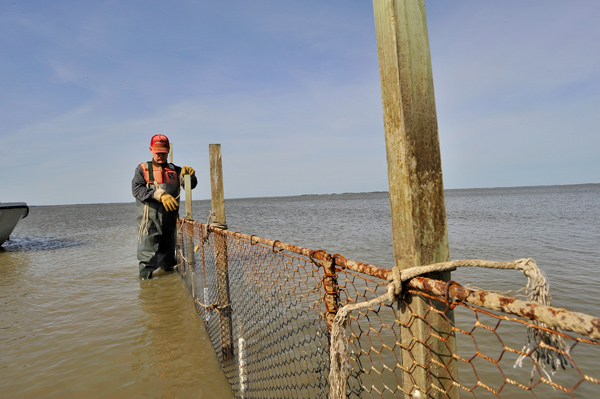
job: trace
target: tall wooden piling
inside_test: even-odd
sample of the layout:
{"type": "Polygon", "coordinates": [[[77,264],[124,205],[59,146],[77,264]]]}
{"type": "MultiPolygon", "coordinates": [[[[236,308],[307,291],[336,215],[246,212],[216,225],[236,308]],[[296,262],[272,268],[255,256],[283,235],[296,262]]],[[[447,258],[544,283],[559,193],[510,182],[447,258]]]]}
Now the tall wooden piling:
{"type": "MultiPolygon", "coordinates": [[[[230,296],[229,285],[228,262],[226,237],[219,235],[213,235],[214,249],[216,259],[217,289],[217,300],[219,309],[221,338],[222,346],[222,356],[223,360],[228,360],[233,358],[233,339],[230,296]]],[[[213,222],[222,225],[226,225],[223,180],[221,150],[220,144],[209,144],[209,151],[211,184],[211,200],[212,210],[214,213],[213,222]]]]}
{"type": "MultiPolygon", "coordinates": [[[[431,63],[424,0],[373,0],[380,71],[392,220],[393,244],[396,267],[403,269],[449,260],[449,254],[440,152],[431,63]]],[[[446,313],[448,319],[431,310],[429,304],[419,295],[408,295],[400,304],[403,385],[407,397],[458,397],[458,390],[451,382],[457,379],[456,361],[451,358],[455,349],[455,341],[449,321],[453,323],[453,314],[449,309],[446,313]],[[438,334],[445,342],[433,336],[438,334]]],[[[448,281],[451,274],[447,273],[435,277],[448,281]]]]}
{"type": "MultiPolygon", "coordinates": [[[[193,224],[186,224],[186,247],[187,249],[186,254],[188,266],[192,271],[193,275],[195,268],[195,254],[194,249],[193,228],[193,224]]],[[[193,221],[192,203],[192,190],[191,175],[187,174],[184,177],[185,205],[185,219],[188,220],[193,221]]],[[[192,279],[193,282],[193,276],[192,279]]]]}

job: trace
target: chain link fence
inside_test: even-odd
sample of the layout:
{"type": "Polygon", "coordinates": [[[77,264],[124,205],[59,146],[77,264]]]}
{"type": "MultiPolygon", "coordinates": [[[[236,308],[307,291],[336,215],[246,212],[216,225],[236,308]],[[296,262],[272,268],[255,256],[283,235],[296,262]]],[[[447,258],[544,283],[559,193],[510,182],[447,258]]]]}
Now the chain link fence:
{"type": "MultiPolygon", "coordinates": [[[[487,291],[470,289],[453,282],[449,283],[417,276],[406,283],[403,295],[397,302],[381,304],[350,313],[345,329],[350,368],[345,390],[347,398],[438,397],[569,398],[595,398],[600,385],[596,360],[600,352],[600,318],[533,303],[487,291]],[[449,323],[453,334],[447,335],[438,328],[439,323],[449,323]],[[430,355],[422,358],[411,355],[418,346],[430,355]],[[425,301],[426,307],[414,308],[413,299],[418,297],[425,301]],[[425,375],[427,384],[410,381],[418,375],[425,375]],[[451,350],[451,356],[441,356],[436,348],[451,350]],[[415,391],[408,387],[418,384],[421,390],[415,391]]],[[[346,259],[341,256],[208,226],[204,224],[182,219],[179,223],[178,240],[179,272],[189,289],[198,312],[203,320],[218,358],[237,398],[325,398],[329,397],[330,347],[330,328],[336,313],[342,306],[376,298],[386,292],[390,270],[346,259]]]]}

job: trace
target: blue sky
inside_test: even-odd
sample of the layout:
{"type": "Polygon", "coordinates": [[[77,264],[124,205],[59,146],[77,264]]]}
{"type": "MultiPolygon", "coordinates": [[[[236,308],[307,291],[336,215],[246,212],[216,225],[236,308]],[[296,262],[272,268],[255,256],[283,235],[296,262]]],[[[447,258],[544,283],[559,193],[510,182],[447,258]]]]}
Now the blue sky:
{"type": "MultiPolygon", "coordinates": [[[[33,205],[132,202],[130,183],[136,165],[149,159],[148,145],[152,134],[165,133],[174,144],[174,163],[195,167],[200,181],[193,198],[209,199],[208,144],[222,144],[225,196],[231,198],[388,190],[378,64],[372,2],[364,0],[226,1],[15,1],[0,1],[0,202],[23,201],[33,205]]],[[[600,30],[598,1],[462,1],[434,0],[426,2],[445,188],[600,183],[600,30]]]]}

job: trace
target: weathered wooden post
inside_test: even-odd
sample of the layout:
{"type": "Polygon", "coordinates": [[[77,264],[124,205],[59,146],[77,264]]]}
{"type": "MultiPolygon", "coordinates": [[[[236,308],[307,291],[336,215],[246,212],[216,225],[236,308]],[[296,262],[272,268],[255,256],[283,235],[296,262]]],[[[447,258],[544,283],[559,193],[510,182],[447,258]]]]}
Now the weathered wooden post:
{"type": "MultiPolygon", "coordinates": [[[[195,254],[194,250],[193,225],[186,223],[186,245],[187,251],[186,251],[188,266],[192,271],[192,285],[194,278],[193,274],[195,269],[195,254]]],[[[185,203],[185,212],[186,210],[185,219],[193,222],[192,201],[192,190],[191,175],[187,174],[184,177],[185,203]]]]}
{"type": "Polygon", "coordinates": [[[188,220],[193,220],[192,203],[192,192],[191,175],[187,174],[184,177],[185,199],[185,203],[186,213],[185,218],[188,220]]]}
{"type": "MultiPolygon", "coordinates": [[[[424,0],[373,0],[380,71],[393,235],[393,248],[397,267],[403,269],[449,260],[449,254],[440,152],[431,63],[424,0]]],[[[407,397],[458,397],[458,391],[451,381],[458,379],[456,362],[452,357],[456,345],[452,330],[453,314],[449,309],[446,313],[448,319],[431,309],[430,305],[419,295],[407,295],[400,303],[401,340],[403,369],[403,385],[407,397]]],[[[450,272],[433,277],[449,280],[450,272]]]]}
{"type": "MultiPolygon", "coordinates": [[[[213,235],[216,266],[217,292],[217,301],[219,309],[222,350],[223,360],[228,360],[233,358],[233,336],[231,314],[231,308],[229,286],[228,263],[226,237],[218,234],[213,235]]],[[[214,214],[212,222],[226,226],[223,180],[221,150],[220,144],[209,144],[209,150],[211,185],[211,200],[212,210],[214,214]]]]}

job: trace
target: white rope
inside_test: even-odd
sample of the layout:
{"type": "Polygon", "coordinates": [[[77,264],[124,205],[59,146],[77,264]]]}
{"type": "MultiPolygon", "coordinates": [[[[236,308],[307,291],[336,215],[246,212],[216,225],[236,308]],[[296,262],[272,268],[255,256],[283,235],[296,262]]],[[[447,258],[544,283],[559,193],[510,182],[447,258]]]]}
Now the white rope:
{"type": "MultiPolygon", "coordinates": [[[[138,234],[138,242],[141,243],[143,236],[149,233],[148,227],[149,223],[149,203],[146,201],[144,205],[144,210],[138,234]]],[[[159,188],[158,184],[153,181],[151,182],[147,182],[146,185],[147,188],[151,188],[150,185],[153,185],[155,190],[159,188]]]]}
{"type": "Polygon", "coordinates": [[[147,202],[144,206],[144,211],[142,219],[140,225],[138,237],[138,242],[140,242],[141,243],[143,236],[148,234],[149,233],[148,229],[149,219],[149,205],[147,202]]]}

